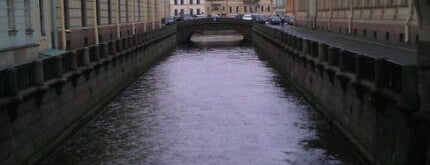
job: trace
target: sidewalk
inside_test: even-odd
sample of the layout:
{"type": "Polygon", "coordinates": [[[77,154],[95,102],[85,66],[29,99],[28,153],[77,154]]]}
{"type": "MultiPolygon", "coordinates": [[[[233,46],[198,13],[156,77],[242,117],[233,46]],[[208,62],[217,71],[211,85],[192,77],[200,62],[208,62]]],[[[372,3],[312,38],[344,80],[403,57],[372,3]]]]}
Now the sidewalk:
{"type": "Polygon", "coordinates": [[[342,36],[339,34],[332,34],[324,32],[305,29],[303,29],[287,25],[283,27],[281,26],[267,25],[267,26],[278,29],[286,31],[294,35],[304,38],[324,43],[329,45],[333,45],[337,47],[349,50],[365,55],[378,58],[385,58],[389,61],[402,65],[417,65],[417,53],[415,49],[390,45],[383,43],[370,41],[352,37],[348,36],[342,36]]]}

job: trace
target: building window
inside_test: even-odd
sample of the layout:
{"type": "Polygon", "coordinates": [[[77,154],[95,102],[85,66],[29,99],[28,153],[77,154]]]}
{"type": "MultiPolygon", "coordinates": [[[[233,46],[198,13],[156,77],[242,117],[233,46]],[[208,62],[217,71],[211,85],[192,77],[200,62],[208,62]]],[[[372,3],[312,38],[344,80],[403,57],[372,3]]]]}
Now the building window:
{"type": "Polygon", "coordinates": [[[96,9],[97,21],[97,25],[100,25],[100,0],[96,0],[96,9]]]}
{"type": "Polygon", "coordinates": [[[121,6],[121,0],[119,0],[117,1],[118,5],[117,3],[117,8],[118,18],[117,18],[119,23],[121,23],[122,19],[122,15],[121,11],[122,13],[121,6]]]}
{"type": "Polygon", "coordinates": [[[175,9],[174,11],[174,15],[177,16],[178,16],[178,9],[175,9]]]}
{"type": "Polygon", "coordinates": [[[69,0],[64,0],[64,23],[65,29],[69,29],[70,25],[70,20],[69,5],[69,0]]]}
{"type": "Polygon", "coordinates": [[[244,6],[244,12],[247,12],[247,6],[244,6]]]}
{"type": "Polygon", "coordinates": [[[174,4],[177,5],[178,4],[178,0],[174,0],[174,4]]]}
{"type": "Polygon", "coordinates": [[[82,27],[86,27],[87,25],[87,11],[86,0],[81,0],[81,13],[82,27]]]}
{"type": "Polygon", "coordinates": [[[138,21],[141,21],[141,0],[137,0],[138,6],[138,12],[137,10],[138,14],[138,21]]]}
{"type": "Polygon", "coordinates": [[[41,36],[46,36],[46,30],[45,15],[45,7],[44,0],[39,0],[39,6],[40,22],[40,28],[41,36]]]}
{"type": "Polygon", "coordinates": [[[7,0],[7,6],[8,22],[8,27],[9,31],[8,29],[10,35],[13,35],[17,33],[15,22],[15,12],[14,1],[12,0],[7,0]]]}
{"type": "Polygon", "coordinates": [[[196,3],[196,4],[200,4],[200,0],[197,0],[196,3]]]}
{"type": "Polygon", "coordinates": [[[192,4],[193,4],[193,0],[189,0],[189,3],[192,4]]]}
{"type": "Polygon", "coordinates": [[[108,0],[108,4],[107,8],[108,12],[108,24],[112,24],[112,7],[111,9],[112,5],[112,0],[108,0]]]}
{"type": "Polygon", "coordinates": [[[184,0],[180,0],[180,4],[183,5],[184,4],[184,0]]]}
{"type": "Polygon", "coordinates": [[[261,12],[264,12],[264,6],[262,4],[261,8],[261,12]]]}
{"type": "Polygon", "coordinates": [[[26,33],[29,34],[33,32],[32,28],[31,17],[31,9],[30,0],[24,0],[24,9],[25,19],[26,33]]]}
{"type": "Polygon", "coordinates": [[[236,6],[236,13],[239,13],[239,6],[236,6]]]}
{"type": "Polygon", "coordinates": [[[230,5],[229,9],[229,13],[232,13],[232,7],[230,5]]]}
{"type": "Polygon", "coordinates": [[[197,15],[200,15],[201,14],[201,10],[199,9],[197,9],[197,15]]]}
{"type": "Polygon", "coordinates": [[[193,10],[194,9],[190,9],[190,15],[194,15],[193,10]]]}
{"type": "Polygon", "coordinates": [[[128,0],[125,0],[125,8],[126,18],[126,22],[129,22],[129,9],[128,0]]]}

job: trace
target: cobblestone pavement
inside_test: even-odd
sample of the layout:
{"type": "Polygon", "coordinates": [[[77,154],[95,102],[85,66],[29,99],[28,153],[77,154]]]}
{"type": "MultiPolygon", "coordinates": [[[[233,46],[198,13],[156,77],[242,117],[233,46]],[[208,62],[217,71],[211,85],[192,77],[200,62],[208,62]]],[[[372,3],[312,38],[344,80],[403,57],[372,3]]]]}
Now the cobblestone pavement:
{"type": "Polygon", "coordinates": [[[385,58],[389,61],[402,65],[417,65],[417,53],[415,49],[411,48],[407,48],[393,45],[389,45],[365,40],[355,39],[347,36],[343,37],[338,34],[333,34],[317,31],[302,29],[296,27],[290,26],[283,26],[267,25],[267,26],[279,29],[281,29],[297,36],[316,41],[325,43],[329,45],[333,45],[337,47],[345,49],[365,55],[374,57],[379,58],[385,58]]]}

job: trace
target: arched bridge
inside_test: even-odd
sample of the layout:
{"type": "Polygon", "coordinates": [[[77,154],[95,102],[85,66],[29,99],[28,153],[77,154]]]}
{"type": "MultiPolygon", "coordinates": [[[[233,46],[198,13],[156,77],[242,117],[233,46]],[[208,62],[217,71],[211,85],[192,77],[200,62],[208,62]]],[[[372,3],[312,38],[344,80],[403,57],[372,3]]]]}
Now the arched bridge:
{"type": "Polygon", "coordinates": [[[205,31],[220,30],[234,30],[243,35],[246,41],[252,41],[252,33],[253,21],[247,21],[239,19],[225,18],[208,18],[204,19],[198,19],[190,21],[185,21],[177,22],[177,39],[178,43],[188,42],[193,33],[205,31]]]}

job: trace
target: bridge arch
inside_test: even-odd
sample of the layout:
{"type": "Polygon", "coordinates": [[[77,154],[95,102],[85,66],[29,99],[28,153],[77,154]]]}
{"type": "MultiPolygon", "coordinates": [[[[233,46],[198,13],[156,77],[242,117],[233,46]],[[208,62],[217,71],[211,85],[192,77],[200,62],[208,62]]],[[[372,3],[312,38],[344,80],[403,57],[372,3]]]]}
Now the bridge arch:
{"type": "Polygon", "coordinates": [[[189,21],[185,21],[177,22],[177,39],[178,43],[188,42],[193,33],[204,31],[221,30],[234,30],[239,33],[243,35],[245,41],[252,41],[252,33],[253,21],[247,21],[239,19],[227,18],[215,18],[217,19],[209,18],[206,19],[200,19],[189,21]]]}

